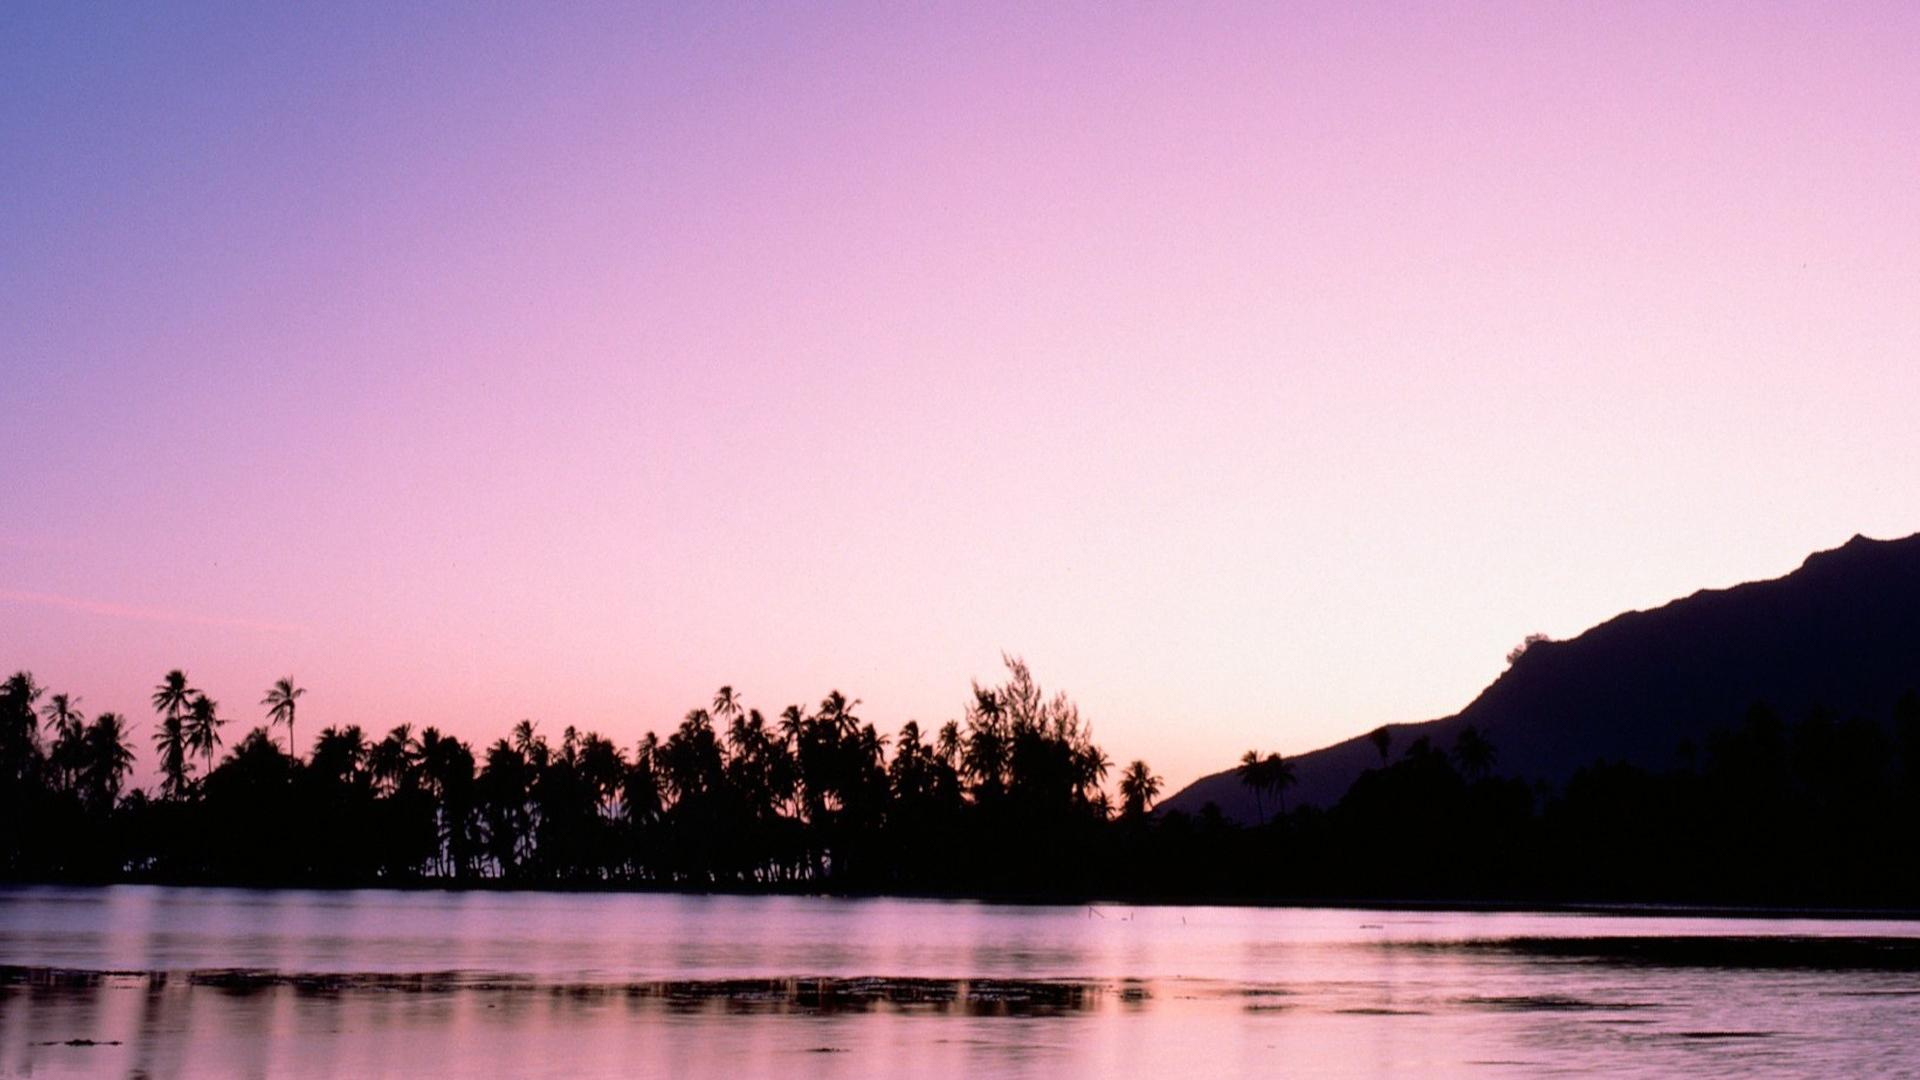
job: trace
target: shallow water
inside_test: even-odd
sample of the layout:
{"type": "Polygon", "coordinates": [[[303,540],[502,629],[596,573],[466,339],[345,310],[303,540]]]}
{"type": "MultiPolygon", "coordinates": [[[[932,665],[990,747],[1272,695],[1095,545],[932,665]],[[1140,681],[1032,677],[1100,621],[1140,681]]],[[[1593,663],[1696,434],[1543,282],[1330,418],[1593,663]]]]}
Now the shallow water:
{"type": "Polygon", "coordinates": [[[936,901],[516,893],[250,891],[119,887],[0,890],[0,1075],[259,1076],[905,1076],[1551,1075],[1858,1075],[1906,1073],[1920,1064],[1920,923],[1645,916],[1123,906],[1043,907],[936,901]]]}

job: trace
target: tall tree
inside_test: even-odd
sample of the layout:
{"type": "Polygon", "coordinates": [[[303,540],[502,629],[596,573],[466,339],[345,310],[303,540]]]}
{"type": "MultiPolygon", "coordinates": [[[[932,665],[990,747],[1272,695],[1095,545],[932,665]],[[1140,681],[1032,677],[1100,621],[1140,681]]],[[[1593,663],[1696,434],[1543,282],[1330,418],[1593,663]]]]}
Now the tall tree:
{"type": "Polygon", "coordinates": [[[35,705],[43,691],[29,672],[19,671],[8,678],[0,688],[0,776],[10,787],[38,781],[38,772],[43,763],[35,705]]]}
{"type": "Polygon", "coordinates": [[[190,686],[187,675],[180,669],[174,669],[167,673],[153,691],[151,699],[154,710],[168,716],[180,716],[185,712],[189,704],[199,691],[190,686]]]}
{"type": "Polygon", "coordinates": [[[323,729],[317,737],[309,768],[313,775],[328,782],[344,787],[352,787],[365,781],[368,756],[371,748],[358,724],[341,727],[330,726],[323,729]]]}
{"type": "Polygon", "coordinates": [[[297,700],[307,691],[303,688],[297,687],[292,676],[286,676],[275,681],[260,704],[268,706],[267,716],[271,727],[284,724],[288,733],[288,754],[297,761],[298,751],[294,736],[294,726],[297,700]]]}
{"type": "Polygon", "coordinates": [[[1242,784],[1254,795],[1256,802],[1256,816],[1263,825],[1266,819],[1264,811],[1263,798],[1267,785],[1267,767],[1264,760],[1257,750],[1249,749],[1242,756],[1234,772],[1242,784]]]}
{"type": "Polygon", "coordinates": [[[1276,796],[1278,811],[1281,815],[1285,814],[1285,790],[1295,785],[1297,778],[1293,762],[1276,753],[1269,753],[1264,761],[1266,788],[1276,796]]]}
{"type": "Polygon", "coordinates": [[[163,716],[160,726],[152,736],[155,748],[160,757],[160,767],[162,778],[162,792],[166,797],[178,799],[184,796],[188,785],[188,760],[191,749],[185,733],[183,717],[176,715],[163,716]]]}
{"type": "Polygon", "coordinates": [[[1162,788],[1162,779],[1153,774],[1144,760],[1135,760],[1126,767],[1119,782],[1119,791],[1122,801],[1122,817],[1136,819],[1144,817],[1162,788]]]}
{"type": "Polygon", "coordinates": [[[134,752],[128,740],[126,722],[120,714],[108,711],[97,714],[86,730],[84,740],[86,755],[80,779],[81,789],[87,799],[98,811],[111,811],[117,802],[127,776],[133,768],[134,752]]]}
{"type": "Polygon", "coordinates": [[[1477,779],[1485,776],[1491,769],[1497,757],[1495,748],[1490,740],[1480,732],[1476,726],[1470,724],[1463,727],[1456,737],[1453,752],[1454,758],[1462,773],[1470,779],[1477,779]]]}
{"type": "Polygon", "coordinates": [[[368,753],[368,766],[372,779],[381,789],[383,794],[391,795],[411,785],[416,778],[416,767],[419,760],[420,742],[414,737],[411,724],[402,723],[396,726],[378,743],[368,753]]]}
{"type": "Polygon", "coordinates": [[[202,755],[207,773],[211,774],[213,767],[213,758],[221,743],[220,729],[227,721],[218,715],[218,703],[203,693],[195,696],[188,705],[184,723],[184,733],[187,746],[202,755]]]}
{"type": "Polygon", "coordinates": [[[151,697],[152,708],[163,716],[161,727],[154,735],[156,750],[160,753],[163,792],[170,797],[179,798],[184,795],[188,780],[188,760],[191,748],[186,735],[183,717],[189,704],[199,692],[190,685],[188,677],[182,669],[172,669],[154,688],[151,697]]]}
{"type": "Polygon", "coordinates": [[[49,758],[53,779],[59,790],[76,791],[85,761],[84,725],[85,717],[78,707],[78,699],[64,693],[51,694],[41,711],[52,736],[52,748],[49,758]]]}

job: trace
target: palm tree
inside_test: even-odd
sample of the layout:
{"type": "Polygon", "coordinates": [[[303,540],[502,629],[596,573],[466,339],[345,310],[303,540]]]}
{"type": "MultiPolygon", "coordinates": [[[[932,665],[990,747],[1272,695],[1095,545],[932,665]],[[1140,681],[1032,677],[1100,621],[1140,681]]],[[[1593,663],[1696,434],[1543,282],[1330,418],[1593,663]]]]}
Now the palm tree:
{"type": "Polygon", "coordinates": [[[188,685],[188,678],[182,670],[174,669],[166,674],[161,683],[156,686],[151,697],[152,704],[156,712],[161,712],[170,717],[178,717],[184,712],[190,702],[200,692],[188,685]]]}
{"type": "Polygon", "coordinates": [[[651,825],[661,817],[664,807],[662,786],[663,780],[656,768],[656,760],[660,747],[657,735],[650,732],[637,744],[632,763],[622,781],[621,808],[629,824],[637,826],[651,825]]]}
{"type": "Polygon", "coordinates": [[[57,736],[80,727],[84,721],[84,715],[78,708],[79,699],[64,693],[58,693],[50,696],[46,705],[42,707],[42,715],[54,730],[57,736]]]}
{"type": "Polygon", "coordinates": [[[723,720],[730,720],[740,715],[743,708],[740,697],[731,685],[722,685],[716,693],[712,705],[712,714],[723,720]]]}
{"type": "Polygon", "coordinates": [[[1265,824],[1265,818],[1262,795],[1267,785],[1267,767],[1261,755],[1255,750],[1250,749],[1243,754],[1235,773],[1240,782],[1252,792],[1256,800],[1256,814],[1260,823],[1265,824]]]}
{"type": "Polygon", "coordinates": [[[213,768],[213,757],[222,742],[218,730],[227,721],[218,715],[218,703],[202,694],[197,694],[189,704],[184,726],[185,739],[188,748],[201,754],[204,758],[206,771],[210,774],[213,768]]]}
{"type": "Polygon", "coordinates": [[[53,744],[49,760],[56,783],[64,790],[74,789],[85,760],[86,752],[83,737],[85,716],[78,708],[78,699],[64,693],[57,693],[50,696],[41,711],[53,735],[53,744]]]}
{"type": "Polygon", "coordinates": [[[404,723],[395,726],[368,754],[368,769],[373,779],[389,795],[401,789],[415,778],[415,767],[419,760],[421,743],[414,737],[411,724],[404,723]]]}
{"type": "Polygon", "coordinates": [[[1294,763],[1277,753],[1269,753],[1263,763],[1265,767],[1265,779],[1267,788],[1276,795],[1278,806],[1278,813],[1283,816],[1286,812],[1284,794],[1287,788],[1293,786],[1297,782],[1294,763]]]}
{"type": "Polygon", "coordinates": [[[834,689],[822,702],[816,717],[832,726],[844,737],[852,737],[858,734],[859,720],[853,711],[863,703],[858,699],[849,700],[842,692],[834,689]]]}
{"type": "Polygon", "coordinates": [[[1088,742],[1073,749],[1072,758],[1075,786],[1079,795],[1091,802],[1097,796],[1112,765],[1110,757],[1096,745],[1088,742]]]}
{"type": "Polygon", "coordinates": [[[198,691],[190,686],[187,675],[180,669],[173,669],[166,674],[151,695],[152,708],[163,715],[162,727],[154,734],[154,743],[161,757],[163,789],[168,796],[178,798],[184,794],[187,784],[188,758],[191,748],[185,734],[182,715],[198,691]]]}
{"type": "Polygon", "coordinates": [[[80,779],[87,798],[100,810],[111,810],[117,802],[126,777],[133,767],[134,753],[127,740],[126,724],[123,717],[113,712],[101,712],[85,731],[84,741],[86,760],[80,779]]]}
{"type": "Polygon", "coordinates": [[[176,714],[164,716],[160,729],[155,732],[153,739],[160,761],[163,794],[177,799],[186,792],[188,767],[187,760],[190,749],[185,733],[182,718],[176,714]]]}
{"type": "Polygon", "coordinates": [[[270,725],[284,724],[288,732],[288,754],[297,760],[297,746],[294,739],[294,724],[297,699],[306,693],[305,689],[296,686],[291,675],[275,681],[261,704],[269,707],[267,714],[270,725]]]}
{"type": "Polygon", "coordinates": [[[1118,788],[1122,799],[1122,816],[1130,818],[1143,817],[1162,788],[1162,779],[1153,774],[1144,760],[1135,760],[1123,771],[1118,788]]]}
{"type": "Polygon", "coordinates": [[[359,725],[349,725],[343,728],[328,726],[318,736],[310,767],[313,774],[339,784],[350,785],[364,779],[367,759],[370,748],[359,725]]]}
{"type": "Polygon", "coordinates": [[[456,738],[444,736],[434,727],[428,726],[420,733],[416,758],[420,780],[432,803],[435,843],[432,858],[439,872],[452,876],[462,876],[471,868],[473,843],[475,839],[473,790],[475,779],[475,760],[470,748],[456,738]]]}
{"type": "Polygon", "coordinates": [[[582,739],[579,766],[580,776],[596,799],[596,812],[610,819],[617,811],[620,788],[627,770],[627,763],[624,752],[609,739],[594,732],[588,732],[582,739]]]}
{"type": "Polygon", "coordinates": [[[1484,776],[1489,772],[1497,756],[1494,746],[1474,725],[1469,724],[1462,728],[1456,737],[1453,754],[1463,774],[1472,780],[1484,776]]]}
{"type": "Polygon", "coordinates": [[[537,733],[537,725],[530,719],[524,718],[513,726],[511,734],[511,744],[514,750],[536,769],[545,768],[548,763],[550,752],[548,745],[544,738],[537,733]]]}
{"type": "Polygon", "coordinates": [[[43,763],[39,742],[39,727],[33,707],[42,691],[28,671],[18,671],[0,685],[0,783],[0,790],[33,778],[43,763]]]}

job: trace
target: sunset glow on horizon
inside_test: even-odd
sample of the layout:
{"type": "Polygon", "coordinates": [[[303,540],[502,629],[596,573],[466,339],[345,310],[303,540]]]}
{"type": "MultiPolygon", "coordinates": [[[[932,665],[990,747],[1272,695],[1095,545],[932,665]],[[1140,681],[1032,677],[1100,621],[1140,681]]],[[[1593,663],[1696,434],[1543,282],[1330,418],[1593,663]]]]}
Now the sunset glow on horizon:
{"type": "Polygon", "coordinates": [[[138,784],[152,780],[147,693],[174,666],[250,728],[273,678],[298,675],[302,743],[327,724],[432,725],[478,743],[523,717],[633,742],[732,685],[766,714],[844,689],[883,732],[958,717],[971,679],[996,680],[1003,649],[1073,696],[1116,761],[1146,758],[1174,789],[1254,748],[1291,753],[1463,707],[1529,631],[1568,636],[1623,610],[1793,569],[1812,550],[1920,531],[1920,72],[1913,5],[1482,5],[1412,13],[1399,7],[960,10],[496,9],[483,18],[372,5],[175,11],[19,6],[0,13],[0,460],[0,664],[137,720],[138,784]]]}

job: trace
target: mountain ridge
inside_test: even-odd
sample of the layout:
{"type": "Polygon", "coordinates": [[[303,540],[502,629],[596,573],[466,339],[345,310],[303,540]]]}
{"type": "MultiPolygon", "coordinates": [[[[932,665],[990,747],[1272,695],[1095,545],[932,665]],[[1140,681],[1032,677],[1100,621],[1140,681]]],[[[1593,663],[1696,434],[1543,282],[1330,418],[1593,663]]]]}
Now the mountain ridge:
{"type": "MultiPolygon", "coordinates": [[[[1538,641],[1456,713],[1425,721],[1385,725],[1395,754],[1421,736],[1444,748],[1469,723],[1491,739],[1498,754],[1495,772],[1558,786],[1580,768],[1603,758],[1658,769],[1676,764],[1684,743],[1700,747],[1713,731],[1735,724],[1756,701],[1792,716],[1820,706],[1844,715],[1885,713],[1899,694],[1920,684],[1920,538],[1920,534],[1880,541],[1857,534],[1839,547],[1810,553],[1796,569],[1782,576],[1697,591],[1651,608],[1623,611],[1568,639],[1538,641]]],[[[1362,772],[1382,762],[1368,732],[1294,757],[1297,783],[1287,794],[1289,805],[1333,806],[1362,772]]],[[[1229,769],[1199,778],[1162,802],[1161,812],[1197,812],[1211,801],[1230,819],[1250,823],[1258,812],[1254,796],[1229,769]]]]}

